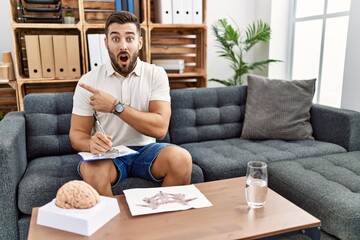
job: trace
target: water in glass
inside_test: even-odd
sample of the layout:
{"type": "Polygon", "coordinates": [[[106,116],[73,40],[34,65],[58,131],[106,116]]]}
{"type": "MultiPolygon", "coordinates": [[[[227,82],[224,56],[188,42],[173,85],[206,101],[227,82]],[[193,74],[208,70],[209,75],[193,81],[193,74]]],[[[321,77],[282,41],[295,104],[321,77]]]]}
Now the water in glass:
{"type": "Polygon", "coordinates": [[[268,186],[267,171],[267,167],[266,163],[257,161],[258,162],[249,162],[248,165],[246,179],[246,187],[245,192],[247,203],[250,207],[255,208],[260,208],[264,206],[266,199],[268,186]]]}

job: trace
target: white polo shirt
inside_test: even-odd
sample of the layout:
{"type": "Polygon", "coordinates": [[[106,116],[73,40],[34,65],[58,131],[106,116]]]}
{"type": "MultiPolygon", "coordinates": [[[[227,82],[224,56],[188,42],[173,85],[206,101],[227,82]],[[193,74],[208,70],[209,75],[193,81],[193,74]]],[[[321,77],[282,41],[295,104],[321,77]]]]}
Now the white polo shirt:
{"type": "MultiPolygon", "coordinates": [[[[110,94],[125,104],[137,110],[147,112],[150,101],[155,100],[165,101],[170,103],[170,90],[168,76],[163,68],[141,61],[138,57],[137,63],[135,68],[126,78],[114,71],[110,61],[83,75],[79,81],[100,90],[110,94]]],[[[118,117],[111,113],[96,112],[106,134],[113,136],[113,146],[122,144],[128,146],[143,146],[156,141],[156,139],[139,133],[134,129],[118,117]]],[[[93,111],[90,104],[90,96],[93,94],[77,85],[75,90],[73,108],[72,113],[81,116],[93,116],[93,111]]]]}

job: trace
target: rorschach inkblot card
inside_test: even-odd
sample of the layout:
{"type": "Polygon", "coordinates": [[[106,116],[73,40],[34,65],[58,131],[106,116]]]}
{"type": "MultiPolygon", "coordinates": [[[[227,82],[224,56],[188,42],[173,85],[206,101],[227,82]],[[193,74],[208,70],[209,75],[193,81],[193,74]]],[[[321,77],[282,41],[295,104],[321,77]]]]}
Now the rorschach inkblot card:
{"type": "Polygon", "coordinates": [[[124,194],[130,210],[132,216],[158,213],[162,212],[166,212],[183,210],[187,210],[193,208],[198,208],[209,207],[213,204],[197,189],[195,185],[186,185],[184,186],[161,187],[155,188],[139,188],[124,190],[124,194]]]}

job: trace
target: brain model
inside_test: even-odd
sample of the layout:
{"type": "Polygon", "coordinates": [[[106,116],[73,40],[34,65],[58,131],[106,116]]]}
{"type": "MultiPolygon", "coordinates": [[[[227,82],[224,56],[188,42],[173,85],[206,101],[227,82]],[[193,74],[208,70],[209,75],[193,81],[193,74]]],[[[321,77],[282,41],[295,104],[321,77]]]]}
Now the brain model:
{"type": "Polygon", "coordinates": [[[78,180],[74,180],[66,183],[58,190],[55,203],[58,207],[62,208],[71,209],[71,208],[82,209],[90,208],[94,206],[99,202],[100,202],[100,198],[98,192],[90,185],[83,181],[78,180]]]}

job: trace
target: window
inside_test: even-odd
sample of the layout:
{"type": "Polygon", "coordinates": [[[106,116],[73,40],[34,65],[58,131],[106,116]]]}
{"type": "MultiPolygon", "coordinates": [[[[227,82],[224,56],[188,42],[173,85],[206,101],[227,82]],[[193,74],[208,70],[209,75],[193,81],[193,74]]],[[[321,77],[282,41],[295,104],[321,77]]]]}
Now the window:
{"type": "Polygon", "coordinates": [[[294,0],[294,11],[291,66],[290,72],[292,79],[302,79],[317,78],[317,84],[314,102],[335,107],[340,107],[346,47],[349,15],[351,0],[294,0]]]}

